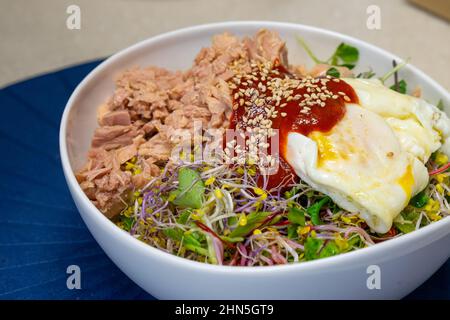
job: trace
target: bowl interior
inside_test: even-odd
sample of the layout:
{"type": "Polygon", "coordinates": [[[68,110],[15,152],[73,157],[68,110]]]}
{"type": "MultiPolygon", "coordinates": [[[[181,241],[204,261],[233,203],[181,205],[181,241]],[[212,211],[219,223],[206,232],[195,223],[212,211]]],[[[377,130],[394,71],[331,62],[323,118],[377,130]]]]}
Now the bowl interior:
{"type": "MultiPolygon", "coordinates": [[[[189,68],[195,57],[202,47],[209,46],[213,35],[224,32],[229,32],[239,36],[251,36],[261,28],[267,28],[277,31],[286,42],[289,54],[289,63],[294,64],[304,64],[311,67],[312,62],[297,42],[296,37],[300,36],[306,41],[317,56],[326,59],[332,54],[339,43],[345,42],[357,47],[360,52],[360,59],[355,72],[366,71],[371,68],[380,76],[391,69],[393,59],[400,61],[397,57],[359,40],[329,31],[301,25],[265,22],[234,22],[200,26],[179,30],[141,42],[118,53],[105,61],[86,77],[76,90],[68,104],[69,109],[67,117],[66,138],[68,157],[73,171],[77,170],[84,164],[94,130],[97,126],[96,117],[96,111],[98,106],[110,97],[114,89],[114,79],[120,72],[132,67],[143,67],[153,65],[167,68],[173,70],[189,68]]],[[[449,114],[450,99],[448,92],[419,70],[409,65],[400,71],[400,76],[408,82],[409,89],[420,85],[424,98],[435,104],[442,98],[449,114]]]]}

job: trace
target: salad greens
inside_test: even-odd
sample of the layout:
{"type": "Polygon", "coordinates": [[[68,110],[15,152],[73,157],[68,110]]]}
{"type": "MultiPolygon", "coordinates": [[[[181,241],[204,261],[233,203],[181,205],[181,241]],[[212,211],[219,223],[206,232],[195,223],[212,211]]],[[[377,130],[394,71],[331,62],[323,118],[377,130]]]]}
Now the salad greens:
{"type": "Polygon", "coordinates": [[[314,225],[319,225],[323,222],[320,220],[320,216],[319,216],[321,208],[328,202],[330,201],[330,198],[328,197],[324,197],[323,199],[311,206],[307,209],[307,213],[311,216],[311,220],[314,225]]]}
{"type": "Polygon", "coordinates": [[[358,49],[345,43],[341,43],[336,49],[332,56],[326,61],[331,65],[336,66],[343,66],[349,69],[353,69],[355,66],[359,58],[359,53],[358,49]]]}
{"type": "Polygon", "coordinates": [[[400,93],[405,94],[406,94],[407,90],[407,84],[405,80],[402,80],[397,83],[390,86],[390,90],[391,89],[400,93]]]}
{"type": "MultiPolygon", "coordinates": [[[[350,70],[355,67],[359,59],[359,49],[345,43],[341,43],[335,50],[331,57],[326,60],[320,60],[313,52],[301,37],[297,37],[298,42],[304,49],[311,59],[317,64],[326,64],[331,67],[326,71],[326,75],[337,78],[338,78],[342,75],[336,67],[346,67],[350,70]]],[[[409,58],[397,66],[397,62],[393,61],[393,69],[386,73],[386,74],[379,78],[382,83],[385,83],[390,77],[394,76],[395,80],[393,85],[389,88],[405,95],[407,91],[407,82],[403,79],[398,81],[398,71],[404,67],[409,62],[409,58]]],[[[374,77],[375,73],[370,69],[368,71],[360,73],[355,78],[360,78],[369,79],[374,77]]]]}
{"type": "Polygon", "coordinates": [[[182,207],[189,208],[198,209],[202,207],[203,201],[203,196],[205,188],[204,184],[200,177],[199,173],[191,169],[187,168],[181,168],[178,172],[178,188],[170,193],[169,198],[174,204],[182,207]]]}
{"type": "Polygon", "coordinates": [[[327,70],[326,75],[328,75],[332,77],[339,78],[340,76],[340,72],[334,67],[332,67],[327,70]]]}
{"type": "MultiPolygon", "coordinates": [[[[268,265],[307,261],[329,257],[372,245],[415,230],[450,215],[450,191],[448,187],[450,178],[448,157],[437,151],[427,164],[431,180],[426,189],[414,196],[395,221],[393,227],[385,234],[375,234],[358,215],[339,208],[328,196],[316,191],[301,181],[290,186],[289,190],[263,189],[258,182],[262,176],[253,165],[224,164],[219,158],[216,163],[201,163],[182,160],[178,163],[166,163],[160,176],[154,178],[143,188],[132,193],[130,202],[117,219],[117,225],[136,238],[164,251],[193,260],[217,264],[248,266],[268,265]]],[[[314,62],[327,65],[326,75],[339,78],[344,67],[353,70],[359,59],[359,49],[342,42],[328,59],[320,60],[299,36],[299,42],[314,62]]],[[[397,65],[394,61],[393,69],[380,78],[383,83],[394,75],[394,84],[390,88],[403,94],[407,93],[407,82],[398,79],[398,72],[408,61],[397,65]]],[[[132,175],[141,171],[135,159],[124,166],[132,175]]],[[[370,69],[359,74],[358,78],[372,78],[376,74],[370,69]]],[[[443,108],[442,101],[437,106],[443,108]]]]}
{"type": "Polygon", "coordinates": [[[297,226],[305,226],[306,221],[305,218],[305,211],[295,207],[292,207],[288,209],[288,214],[287,216],[288,220],[292,225],[297,226]]]}
{"type": "MultiPolygon", "coordinates": [[[[415,196],[395,221],[392,229],[385,235],[373,233],[359,216],[341,209],[327,196],[313,190],[307,185],[300,182],[282,193],[261,189],[257,184],[259,174],[255,168],[221,164],[212,165],[184,162],[163,171],[162,175],[154,179],[143,189],[133,193],[134,203],[123,210],[117,222],[120,227],[142,241],[173,254],[194,260],[216,264],[241,265],[247,266],[306,261],[328,257],[365,247],[413,231],[449,214],[447,195],[443,185],[448,186],[450,171],[431,176],[431,183],[426,189],[415,196]]],[[[437,151],[428,164],[432,170],[449,160],[437,151]]]]}
{"type": "MultiPolygon", "coordinates": [[[[331,66],[340,67],[346,67],[349,69],[353,69],[358,61],[359,57],[359,51],[357,48],[345,43],[340,43],[331,56],[326,60],[320,60],[312,51],[306,43],[301,37],[297,37],[298,42],[304,49],[311,59],[317,64],[326,64],[331,66]]],[[[331,68],[327,71],[336,74],[337,68],[331,68]],[[333,69],[336,71],[329,71],[333,69]]],[[[332,73],[328,75],[333,76],[332,73]]]]}
{"type": "Polygon", "coordinates": [[[429,198],[424,190],[420,192],[411,199],[410,204],[411,205],[414,207],[419,208],[423,208],[428,202],[429,198]]]}

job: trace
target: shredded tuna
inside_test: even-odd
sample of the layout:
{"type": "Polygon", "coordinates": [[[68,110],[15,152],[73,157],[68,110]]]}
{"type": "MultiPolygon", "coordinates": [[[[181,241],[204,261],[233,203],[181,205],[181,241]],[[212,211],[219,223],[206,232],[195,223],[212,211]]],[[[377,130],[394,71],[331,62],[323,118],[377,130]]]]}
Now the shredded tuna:
{"type": "Polygon", "coordinates": [[[99,120],[100,125],[105,126],[113,126],[117,125],[126,126],[131,125],[131,120],[129,112],[126,110],[119,110],[115,111],[109,112],[101,116],[99,120]]]}
{"type": "Polygon", "coordinates": [[[224,131],[228,126],[232,110],[232,101],[227,82],[237,73],[250,70],[251,60],[279,60],[287,67],[287,53],[285,45],[276,32],[261,30],[254,37],[241,39],[228,33],[213,36],[211,46],[200,50],[191,68],[185,71],[171,71],[157,67],[137,68],[125,71],[116,78],[116,88],[110,99],[98,108],[97,115],[99,126],[94,133],[87,163],[77,174],[77,178],[86,194],[105,215],[112,217],[123,209],[130,194],[134,189],[143,187],[151,178],[160,174],[160,166],[169,161],[173,147],[189,142],[178,134],[178,129],[194,130],[194,124],[201,123],[203,129],[213,128],[224,131]],[[126,164],[136,158],[134,165],[140,170],[128,170],[126,164]]]}
{"type": "Polygon", "coordinates": [[[106,150],[110,150],[122,147],[132,143],[133,138],[137,136],[138,134],[136,127],[132,126],[115,125],[113,126],[103,126],[96,129],[92,142],[92,148],[102,148],[106,150]]]}

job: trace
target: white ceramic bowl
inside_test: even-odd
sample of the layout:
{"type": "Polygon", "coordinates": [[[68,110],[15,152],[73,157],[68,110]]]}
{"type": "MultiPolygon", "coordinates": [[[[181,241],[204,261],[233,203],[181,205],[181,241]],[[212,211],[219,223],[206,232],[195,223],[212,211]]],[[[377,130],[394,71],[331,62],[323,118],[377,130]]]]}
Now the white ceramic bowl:
{"type": "MultiPolygon", "coordinates": [[[[157,36],[134,45],[110,57],[89,74],[78,86],[68,101],[61,123],[60,136],[60,151],[65,176],[71,193],[77,207],[90,231],[105,252],[123,272],[144,289],[157,298],[168,299],[357,299],[400,298],[408,294],[433,274],[450,257],[450,219],[447,218],[407,235],[354,252],[310,262],[268,267],[232,267],[211,265],[195,262],[165,253],[135,239],[117,227],[99,212],[82,191],[73,174],[84,162],[96,124],[96,109],[114,90],[114,76],[121,71],[132,66],[156,65],[172,69],[188,68],[201,47],[209,45],[211,37],[215,34],[228,31],[240,36],[254,34],[259,28],[267,28],[278,31],[287,42],[290,62],[294,64],[311,62],[295,40],[295,35],[301,35],[320,57],[328,57],[339,43],[343,41],[359,48],[360,56],[357,71],[364,71],[370,66],[380,75],[391,69],[393,59],[400,61],[398,57],[362,41],[337,33],[303,25],[271,22],[228,22],[199,26],[183,29],[157,36]],[[381,289],[367,289],[368,267],[374,265],[380,267],[381,289]]],[[[420,84],[425,98],[433,103],[442,98],[446,106],[450,106],[450,95],[446,90],[419,70],[409,65],[400,72],[402,78],[406,79],[411,88],[420,84]]]]}

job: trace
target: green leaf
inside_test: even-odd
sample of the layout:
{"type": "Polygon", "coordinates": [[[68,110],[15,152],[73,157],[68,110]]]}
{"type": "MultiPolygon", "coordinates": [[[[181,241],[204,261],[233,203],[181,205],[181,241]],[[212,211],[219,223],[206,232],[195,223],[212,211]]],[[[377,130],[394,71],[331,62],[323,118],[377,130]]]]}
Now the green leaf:
{"type": "Polygon", "coordinates": [[[305,226],[305,215],[304,211],[294,207],[290,207],[288,213],[288,220],[293,224],[299,225],[301,226],[305,226]]]}
{"type": "Polygon", "coordinates": [[[208,250],[203,247],[200,242],[196,239],[195,234],[197,233],[186,234],[182,229],[178,228],[167,228],[162,231],[166,236],[176,241],[180,242],[182,246],[189,250],[205,256],[209,256],[208,250]]]}
{"type": "Polygon", "coordinates": [[[357,62],[359,58],[359,52],[357,48],[347,44],[342,43],[338,46],[333,54],[327,61],[323,61],[318,58],[312,51],[306,43],[301,37],[297,37],[297,40],[304,49],[310,58],[317,64],[329,64],[335,66],[343,66],[348,68],[353,69],[357,62]]]}
{"type": "Polygon", "coordinates": [[[353,246],[358,248],[362,246],[365,246],[365,243],[362,241],[360,236],[352,236],[354,237],[350,237],[349,241],[348,239],[349,248],[346,250],[351,250],[353,246]]]}
{"type": "Polygon", "coordinates": [[[350,70],[352,70],[355,66],[355,64],[344,64],[346,63],[338,65],[341,67],[345,67],[349,69],[350,70]]]}
{"type": "Polygon", "coordinates": [[[322,224],[322,221],[320,219],[320,211],[323,206],[329,201],[332,200],[328,197],[324,197],[324,198],[314,204],[308,208],[307,209],[307,213],[310,215],[313,225],[318,225],[322,224]]]}
{"type": "Polygon", "coordinates": [[[415,209],[412,207],[407,207],[401,214],[401,216],[405,222],[394,222],[394,226],[400,231],[404,233],[408,233],[414,231],[415,231],[415,227],[420,216],[420,214],[419,210],[415,209]]]}
{"type": "Polygon", "coordinates": [[[203,204],[203,199],[205,188],[204,184],[200,177],[200,174],[196,171],[189,168],[181,168],[178,173],[178,178],[179,184],[178,189],[170,193],[169,198],[174,198],[173,203],[178,206],[187,208],[200,209],[203,204]]]}
{"type": "Polygon", "coordinates": [[[182,224],[186,224],[189,218],[192,213],[192,210],[188,209],[186,209],[179,215],[177,219],[177,223],[182,224]]]}
{"type": "Polygon", "coordinates": [[[402,81],[399,81],[397,86],[394,84],[389,88],[400,93],[405,94],[406,94],[407,90],[407,82],[406,84],[405,80],[400,80],[402,81]]]}
{"type": "Polygon", "coordinates": [[[326,75],[328,75],[335,78],[339,78],[340,77],[340,73],[336,68],[332,67],[327,70],[326,75]]]}
{"type": "Polygon", "coordinates": [[[245,239],[242,237],[235,237],[221,236],[221,239],[227,242],[234,243],[243,242],[245,239]]]}
{"type": "Polygon", "coordinates": [[[338,247],[334,241],[329,241],[325,246],[320,252],[319,254],[319,258],[323,258],[332,256],[336,255],[340,253],[340,251],[338,247]]]}
{"type": "Polygon", "coordinates": [[[179,241],[183,241],[183,244],[190,244],[196,246],[201,246],[201,243],[196,239],[194,235],[196,233],[186,234],[182,229],[178,228],[167,228],[163,230],[163,233],[168,237],[174,240],[179,241]]]}
{"type": "Polygon", "coordinates": [[[290,189],[290,190],[285,192],[285,194],[284,194],[286,199],[288,199],[296,195],[299,190],[300,189],[296,186],[295,186],[290,189]]]}
{"type": "Polygon", "coordinates": [[[232,216],[228,218],[228,225],[232,226],[237,224],[239,219],[238,218],[237,216],[232,216]]]}
{"type": "Polygon", "coordinates": [[[183,246],[187,249],[196,253],[204,256],[209,257],[209,253],[208,250],[202,247],[193,245],[192,244],[184,243],[183,242],[183,246]]]}
{"type": "Polygon", "coordinates": [[[442,100],[443,99],[440,99],[437,104],[436,106],[439,110],[443,111],[444,109],[444,104],[442,100]]]}
{"type": "Polygon", "coordinates": [[[359,57],[359,52],[357,48],[346,44],[345,43],[341,43],[336,50],[335,56],[336,56],[341,59],[344,63],[354,63],[358,61],[359,57]]]}
{"type": "Polygon", "coordinates": [[[337,48],[333,55],[331,56],[329,60],[331,65],[338,66],[344,66],[350,69],[354,67],[357,62],[359,58],[359,52],[357,48],[344,43],[341,43],[337,48]]]}
{"type": "Polygon", "coordinates": [[[287,229],[288,233],[288,237],[289,239],[293,239],[297,238],[298,234],[297,233],[298,226],[294,224],[290,224],[287,229]]]}
{"type": "Polygon", "coordinates": [[[268,216],[272,214],[271,212],[251,212],[247,217],[247,222],[244,226],[238,225],[229,235],[230,238],[239,237],[244,237],[254,229],[258,227],[268,216]]]}
{"type": "Polygon", "coordinates": [[[394,226],[401,232],[406,234],[407,233],[411,233],[409,232],[415,231],[415,224],[411,222],[412,223],[400,223],[394,222],[394,226]]]}
{"type": "Polygon", "coordinates": [[[122,216],[123,229],[129,232],[133,226],[135,221],[132,217],[130,217],[122,216]]]}
{"type": "Polygon", "coordinates": [[[304,245],[304,250],[305,258],[307,261],[314,260],[318,258],[318,253],[322,246],[324,242],[324,240],[311,237],[307,237],[307,238],[304,245]]]}
{"type": "Polygon", "coordinates": [[[183,237],[184,231],[178,228],[167,228],[163,230],[163,232],[165,235],[173,240],[180,241],[183,237]]]}
{"type": "Polygon", "coordinates": [[[328,241],[325,245],[325,241],[321,239],[310,237],[308,237],[305,242],[304,249],[305,255],[305,259],[308,261],[332,256],[336,255],[340,253],[339,247],[337,245],[334,241],[328,241]]]}
{"type": "Polygon", "coordinates": [[[421,208],[425,206],[428,202],[429,198],[426,194],[424,189],[423,191],[420,192],[411,199],[409,204],[417,208],[421,208]]]}

